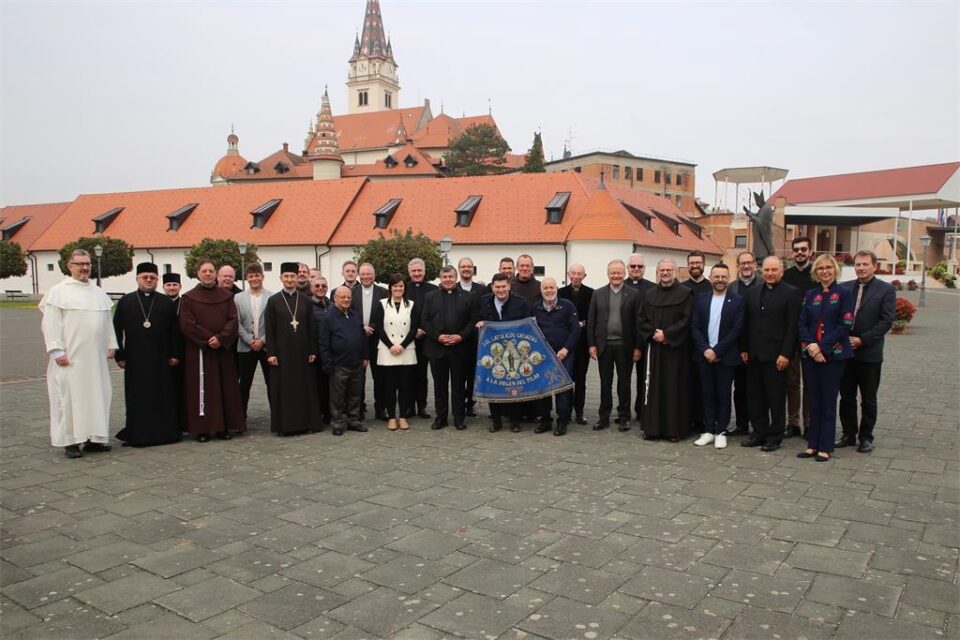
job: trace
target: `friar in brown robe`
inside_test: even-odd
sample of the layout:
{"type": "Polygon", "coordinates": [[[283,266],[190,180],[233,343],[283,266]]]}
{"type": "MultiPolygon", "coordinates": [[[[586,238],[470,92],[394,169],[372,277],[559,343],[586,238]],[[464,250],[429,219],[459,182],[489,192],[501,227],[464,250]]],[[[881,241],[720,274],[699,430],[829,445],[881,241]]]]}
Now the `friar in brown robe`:
{"type": "Polygon", "coordinates": [[[187,428],[200,441],[207,441],[212,433],[223,439],[229,439],[232,432],[243,432],[246,427],[241,404],[238,376],[234,354],[238,333],[237,311],[231,292],[217,287],[215,271],[211,262],[203,262],[198,268],[199,285],[182,297],[180,313],[180,326],[185,339],[184,368],[184,397],[187,428]]]}
{"type": "Polygon", "coordinates": [[[646,291],[639,315],[638,329],[642,343],[650,345],[650,383],[642,421],[644,438],[666,438],[674,442],[687,436],[690,429],[691,401],[688,383],[688,373],[690,365],[689,344],[689,329],[694,297],[693,291],[676,281],[676,263],[666,258],[658,263],[658,285],[646,291]]]}

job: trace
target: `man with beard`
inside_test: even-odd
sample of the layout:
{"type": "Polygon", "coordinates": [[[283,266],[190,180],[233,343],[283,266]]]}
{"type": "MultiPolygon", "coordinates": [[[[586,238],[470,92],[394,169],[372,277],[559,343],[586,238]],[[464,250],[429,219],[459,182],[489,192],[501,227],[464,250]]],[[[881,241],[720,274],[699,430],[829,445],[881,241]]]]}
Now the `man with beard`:
{"type": "MultiPolygon", "coordinates": [[[[636,253],[628,257],[626,285],[632,287],[639,295],[638,308],[642,304],[646,291],[656,286],[653,282],[644,278],[645,270],[645,259],[642,254],[636,253]]],[[[642,416],[646,393],[647,371],[647,360],[642,358],[635,364],[636,384],[636,397],[634,403],[634,413],[638,423],[642,423],[642,416]]],[[[641,351],[646,352],[646,344],[639,344],[641,351]]]]}
{"type": "MultiPolygon", "coordinates": [[[[727,447],[726,434],[731,412],[731,387],[735,369],[741,362],[739,352],[739,337],[742,326],[743,298],[726,288],[730,270],[721,262],[711,269],[710,280],[713,287],[713,293],[696,295],[691,325],[691,337],[693,344],[693,360],[700,373],[700,377],[705,429],[694,444],[700,447],[712,443],[719,449],[727,447]]],[[[697,402],[699,398],[692,398],[693,402],[697,402]]]]}
{"type": "Polygon", "coordinates": [[[163,274],[162,279],[163,292],[175,304],[176,312],[179,315],[180,301],[180,294],[182,287],[180,274],[171,272],[163,274]]]}
{"type": "Polygon", "coordinates": [[[311,268],[306,263],[300,262],[298,265],[297,278],[296,282],[297,289],[300,293],[308,298],[311,296],[310,277],[311,268]]]}
{"type": "Polygon", "coordinates": [[[352,297],[351,289],[345,285],[337,288],[333,295],[334,304],[325,314],[320,324],[319,349],[323,371],[330,379],[330,412],[334,436],[342,436],[346,429],[363,433],[367,431],[360,418],[361,396],[364,376],[363,369],[368,365],[367,339],[361,318],[351,307],[352,297]]]}
{"type": "Polygon", "coordinates": [[[198,442],[208,442],[212,433],[224,441],[231,438],[231,431],[245,431],[246,425],[243,415],[235,354],[235,343],[238,338],[237,310],[232,295],[228,289],[217,286],[217,271],[211,260],[201,260],[197,268],[198,286],[183,296],[180,317],[180,326],[186,342],[184,357],[184,396],[188,431],[194,434],[198,442]]]}
{"type": "MultiPolygon", "coordinates": [[[[427,412],[427,400],[428,384],[427,380],[428,358],[425,354],[426,332],[421,324],[417,331],[415,341],[417,361],[415,372],[414,386],[415,409],[417,416],[423,419],[430,419],[432,415],[427,412]]],[[[423,311],[425,299],[428,293],[437,290],[437,285],[425,281],[426,271],[425,262],[420,258],[412,258],[408,264],[408,275],[404,295],[406,299],[414,302],[415,307],[423,311]]],[[[407,418],[412,416],[401,416],[407,418]]]]}
{"type": "MultiPolygon", "coordinates": [[[[374,310],[381,300],[389,296],[388,292],[385,287],[380,286],[375,283],[376,273],[372,264],[364,263],[358,266],[358,277],[359,285],[353,289],[352,308],[361,317],[368,340],[368,352],[371,356],[368,368],[373,384],[374,408],[375,419],[386,423],[387,419],[385,406],[384,389],[380,367],[376,362],[377,339],[377,328],[371,323],[374,310]]],[[[366,411],[365,383],[361,401],[361,419],[365,419],[366,411]]]]}
{"type": "Polygon", "coordinates": [[[689,344],[689,328],[694,296],[693,291],[676,280],[677,267],[673,260],[663,259],[657,263],[658,282],[656,288],[647,291],[640,309],[638,327],[642,340],[650,345],[650,387],[642,421],[644,439],[666,438],[671,442],[676,442],[688,434],[690,427],[690,387],[681,382],[687,380],[690,367],[689,344]]]}
{"type": "MultiPolygon", "coordinates": [[[[325,277],[318,275],[311,275],[311,297],[315,335],[319,337],[326,312],[333,304],[328,297],[328,282],[325,277]]],[[[322,426],[331,423],[330,413],[329,378],[323,369],[323,364],[320,360],[318,352],[318,358],[314,364],[317,380],[317,391],[319,411],[322,426]]]]}
{"type": "MultiPolygon", "coordinates": [[[[712,290],[711,283],[704,275],[705,267],[705,255],[699,249],[688,253],[687,260],[689,278],[682,283],[694,292],[694,297],[702,293],[707,293],[712,290]]],[[[699,400],[701,396],[701,386],[698,367],[694,366],[690,368],[690,394],[694,401],[691,408],[691,419],[694,432],[702,433],[704,428],[703,419],[703,407],[699,400]]]]}
{"type": "Polygon", "coordinates": [[[270,398],[270,369],[267,362],[265,313],[268,299],[274,294],[263,287],[264,276],[262,266],[255,263],[246,266],[246,276],[247,288],[235,296],[234,300],[237,307],[239,336],[237,348],[240,388],[244,419],[246,420],[251,386],[259,364],[267,393],[270,398]]]}
{"type": "MultiPolygon", "coordinates": [[[[736,416],[736,429],[727,433],[732,436],[749,435],[749,410],[747,398],[747,367],[741,362],[735,367],[734,380],[733,403],[736,416]]],[[[728,286],[728,290],[735,294],[745,297],[749,290],[759,285],[761,281],[756,275],[756,260],[754,254],[749,251],[742,251],[737,257],[738,277],[728,286]]]]}
{"type": "Polygon", "coordinates": [[[753,434],[740,445],[747,447],[760,447],[764,451],[774,451],[780,448],[785,429],[786,372],[797,349],[798,323],[802,301],[797,289],[784,281],[782,260],[774,255],[764,258],[762,266],[762,286],[749,290],[745,298],[744,322],[740,340],[741,358],[748,368],[748,401],[753,434]]]}
{"type": "Polygon", "coordinates": [[[116,436],[124,445],[138,447],[172,443],[181,440],[181,430],[178,418],[178,404],[170,400],[180,394],[176,388],[174,372],[182,355],[177,350],[176,327],[178,322],[175,305],[167,296],[157,293],[158,271],[156,264],[144,262],[136,266],[138,290],[125,295],[118,301],[113,320],[118,346],[114,358],[124,373],[126,420],[125,427],[116,436]]]}
{"type": "Polygon", "coordinates": [[[316,359],[318,341],[314,329],[312,302],[298,291],[298,263],[286,262],[281,264],[281,282],[284,289],[270,297],[266,304],[264,316],[266,340],[265,346],[271,381],[269,388],[271,412],[271,431],[276,435],[288,435],[319,430],[320,424],[318,401],[316,395],[316,379],[313,364],[316,359]]]}
{"type": "Polygon", "coordinates": [[[585,268],[578,262],[569,267],[567,273],[569,284],[558,290],[558,297],[572,301],[576,309],[579,319],[580,333],[575,350],[573,375],[574,385],[573,409],[575,413],[575,423],[581,425],[589,424],[583,416],[586,390],[586,375],[588,370],[590,359],[588,355],[587,334],[587,319],[591,300],[594,292],[593,288],[583,284],[586,274],[585,268]]]}
{"type": "Polygon", "coordinates": [[[109,425],[112,391],[107,362],[112,357],[117,346],[115,333],[110,325],[111,301],[104,291],[90,281],[92,262],[89,253],[82,249],[76,249],[70,254],[66,265],[70,276],[53,287],[40,301],[38,308],[43,315],[41,327],[49,360],[47,371],[47,385],[49,397],[51,442],[54,447],[63,447],[67,458],[80,458],[84,453],[109,451],[109,425]]]}
{"type": "MultiPolygon", "coordinates": [[[[464,257],[458,263],[458,269],[459,275],[458,288],[475,298],[475,304],[479,307],[482,298],[487,292],[486,287],[474,280],[475,268],[472,258],[464,257]]],[[[466,417],[476,417],[474,394],[475,375],[474,371],[475,363],[473,358],[466,358],[464,376],[466,385],[465,402],[466,403],[465,412],[466,417]]],[[[470,353],[476,354],[478,333],[474,332],[470,339],[470,344],[467,348],[470,353]]]]}
{"type": "MultiPolygon", "coordinates": [[[[519,320],[530,316],[530,308],[522,297],[511,292],[511,282],[508,276],[502,272],[494,275],[490,285],[492,293],[484,297],[481,302],[478,314],[480,320],[475,324],[478,330],[483,327],[485,322],[494,322],[519,320]]],[[[521,431],[521,417],[522,405],[527,404],[518,402],[498,403],[490,402],[492,422],[489,432],[498,432],[502,427],[503,416],[508,416],[512,432],[517,433],[521,431]]]]}
{"type": "Polygon", "coordinates": [[[540,298],[541,294],[540,283],[534,276],[534,261],[531,255],[525,254],[521,254],[517,259],[516,263],[517,273],[511,285],[511,292],[525,299],[528,305],[532,308],[540,298]]]}
{"type": "MultiPolygon", "coordinates": [[[[801,390],[803,385],[802,366],[798,341],[795,352],[790,360],[790,365],[787,371],[787,437],[800,437],[809,425],[810,419],[810,403],[805,389],[801,390]]],[[[793,253],[794,265],[783,272],[783,280],[797,289],[801,304],[807,291],[819,286],[812,276],[812,262],[811,239],[802,236],[794,238],[791,244],[793,253]]]]}
{"type": "MultiPolygon", "coordinates": [[[[572,302],[558,297],[557,283],[553,278],[547,277],[541,281],[541,298],[534,307],[533,315],[548,344],[554,351],[568,373],[572,375],[575,364],[575,352],[580,333],[579,318],[575,307],[572,302]]],[[[555,428],[551,420],[551,408],[555,399],[548,396],[539,400],[539,426],[535,429],[535,433],[544,433],[552,429],[555,436],[565,435],[571,418],[572,409],[573,389],[555,395],[557,420],[555,428]]]]}
{"type": "Polygon", "coordinates": [[[232,266],[228,265],[222,265],[217,273],[217,286],[228,291],[233,295],[240,293],[241,289],[235,284],[236,272],[232,266]]]}
{"type": "Polygon", "coordinates": [[[180,364],[173,369],[175,393],[170,397],[170,401],[176,405],[179,425],[181,433],[187,432],[183,397],[184,381],[184,367],[182,357],[184,350],[184,339],[179,326],[179,318],[181,303],[180,295],[182,287],[180,273],[163,273],[162,280],[164,294],[170,299],[174,306],[174,313],[176,317],[173,328],[174,336],[174,345],[176,353],[180,354],[181,359],[180,364]]]}

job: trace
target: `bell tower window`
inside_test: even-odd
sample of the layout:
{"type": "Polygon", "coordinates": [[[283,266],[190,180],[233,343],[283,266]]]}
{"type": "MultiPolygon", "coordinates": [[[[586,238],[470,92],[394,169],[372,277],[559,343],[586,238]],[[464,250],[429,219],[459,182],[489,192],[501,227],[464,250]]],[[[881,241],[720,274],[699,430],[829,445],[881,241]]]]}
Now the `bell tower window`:
{"type": "Polygon", "coordinates": [[[367,90],[360,90],[358,93],[358,106],[367,106],[369,101],[369,95],[367,90]]]}

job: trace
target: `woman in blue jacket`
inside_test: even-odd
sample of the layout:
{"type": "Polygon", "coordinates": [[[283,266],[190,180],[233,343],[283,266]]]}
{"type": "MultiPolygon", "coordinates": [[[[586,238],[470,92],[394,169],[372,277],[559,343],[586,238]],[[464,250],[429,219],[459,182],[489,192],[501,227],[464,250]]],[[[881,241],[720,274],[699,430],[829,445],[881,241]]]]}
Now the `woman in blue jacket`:
{"type": "Polygon", "coordinates": [[[819,462],[828,461],[834,449],[836,425],[836,408],[840,382],[846,362],[853,354],[848,338],[853,322],[855,300],[848,289],[840,287],[837,281],[839,266],[833,256],[824,253],[816,259],[812,267],[813,278],[821,285],[806,292],[799,319],[798,335],[803,359],[803,377],[811,404],[810,425],[806,432],[808,448],[796,456],[800,458],[814,458],[819,462]]]}

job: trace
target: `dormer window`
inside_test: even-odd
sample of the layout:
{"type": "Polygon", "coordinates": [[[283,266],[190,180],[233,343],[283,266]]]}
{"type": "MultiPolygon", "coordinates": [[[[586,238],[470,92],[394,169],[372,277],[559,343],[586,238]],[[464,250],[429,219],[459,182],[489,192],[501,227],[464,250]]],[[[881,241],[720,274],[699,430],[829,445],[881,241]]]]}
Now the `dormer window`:
{"type": "Polygon", "coordinates": [[[375,222],[374,228],[379,229],[387,229],[392,218],[402,201],[402,199],[391,199],[386,203],[374,212],[375,222]]]}
{"type": "Polygon", "coordinates": [[[99,234],[103,233],[120,213],[123,209],[123,207],[116,207],[92,219],[95,225],[94,233],[99,234]]]}
{"type": "Polygon", "coordinates": [[[621,204],[642,224],[645,229],[652,232],[652,222],[653,214],[637,207],[635,207],[621,200],[621,204]]]}
{"type": "Polygon", "coordinates": [[[388,155],[384,161],[385,166],[389,169],[391,169],[395,167],[399,164],[397,160],[390,155],[388,155]]]}
{"type": "Polygon", "coordinates": [[[2,232],[2,241],[10,241],[15,235],[31,218],[30,216],[26,216],[0,229],[2,232]]]}
{"type": "Polygon", "coordinates": [[[290,167],[286,164],[282,162],[278,162],[274,167],[274,171],[278,174],[284,174],[289,171],[290,171],[290,167]]]}
{"type": "Polygon", "coordinates": [[[673,231],[675,235],[680,235],[680,222],[671,216],[655,209],[653,209],[654,214],[669,228],[673,231]]]}
{"type": "Polygon", "coordinates": [[[455,226],[462,227],[469,227],[480,203],[483,197],[479,195],[471,195],[455,209],[456,217],[456,222],[455,226]]]}
{"type": "Polygon", "coordinates": [[[409,154],[404,158],[404,164],[406,168],[411,168],[415,167],[419,162],[409,154]]]}
{"type": "Polygon", "coordinates": [[[168,231],[177,231],[198,205],[198,203],[190,203],[171,213],[166,216],[168,219],[168,231]]]}
{"type": "Polygon", "coordinates": [[[266,202],[250,212],[253,217],[253,222],[250,228],[264,228],[272,215],[282,202],[282,199],[273,199],[266,202]]]}
{"type": "Polygon", "coordinates": [[[546,204],[546,224],[561,224],[571,193],[569,192],[557,192],[553,198],[546,204]]]}
{"type": "Polygon", "coordinates": [[[256,174],[260,172],[260,167],[258,163],[250,161],[244,166],[244,170],[248,175],[252,175],[256,174]]]}
{"type": "Polygon", "coordinates": [[[679,218],[681,222],[691,230],[698,238],[702,238],[702,226],[697,223],[691,219],[685,216],[680,216],[679,218]]]}

